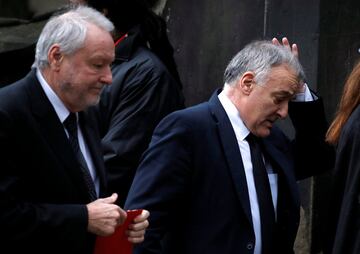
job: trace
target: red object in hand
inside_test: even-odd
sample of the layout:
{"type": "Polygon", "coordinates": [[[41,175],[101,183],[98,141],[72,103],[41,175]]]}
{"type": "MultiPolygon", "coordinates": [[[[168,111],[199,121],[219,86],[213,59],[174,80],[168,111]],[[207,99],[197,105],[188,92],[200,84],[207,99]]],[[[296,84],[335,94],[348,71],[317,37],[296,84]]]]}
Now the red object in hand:
{"type": "Polygon", "coordinates": [[[127,240],[128,236],[125,233],[129,226],[137,216],[141,214],[143,210],[140,209],[136,210],[127,210],[127,217],[124,223],[116,228],[115,232],[111,235],[106,237],[98,236],[96,240],[94,254],[131,254],[132,252],[133,244],[127,240]]]}

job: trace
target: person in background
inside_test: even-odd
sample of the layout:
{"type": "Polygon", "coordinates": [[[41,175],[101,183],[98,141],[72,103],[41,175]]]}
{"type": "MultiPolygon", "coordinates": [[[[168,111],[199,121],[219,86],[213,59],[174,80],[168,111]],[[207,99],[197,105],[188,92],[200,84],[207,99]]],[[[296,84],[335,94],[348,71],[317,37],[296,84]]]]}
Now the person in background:
{"type": "MultiPolygon", "coordinates": [[[[100,141],[91,124],[83,113],[86,108],[97,103],[102,89],[112,82],[110,65],[114,59],[114,44],[110,33],[113,29],[113,24],[100,13],[90,7],[79,7],[49,19],[37,41],[34,67],[26,77],[0,90],[0,152],[1,156],[0,185],[0,237],[1,253],[92,253],[96,236],[107,236],[112,234],[117,226],[122,224],[126,218],[127,213],[116,204],[117,194],[107,195],[104,165],[99,147],[100,141]]],[[[149,214],[145,209],[130,225],[127,234],[130,242],[137,243],[143,240],[149,214]]]]}
{"type": "Polygon", "coordinates": [[[333,192],[330,205],[328,223],[329,227],[326,232],[327,236],[328,244],[324,253],[341,254],[345,253],[350,254],[360,253],[360,162],[359,158],[360,142],[360,63],[357,63],[346,80],[336,115],[326,135],[326,141],[336,146],[336,159],[333,174],[333,192]]]}
{"type": "Polygon", "coordinates": [[[115,24],[115,31],[113,35],[115,46],[115,57],[112,67],[113,80],[112,85],[107,87],[103,90],[99,104],[89,110],[89,115],[93,117],[98,124],[98,128],[102,139],[102,146],[106,169],[108,174],[108,186],[111,191],[118,194],[118,204],[123,205],[142,154],[149,144],[153,130],[162,118],[171,112],[184,108],[184,102],[180,79],[173,56],[173,49],[168,39],[165,21],[150,10],[146,0],[88,0],[82,1],[102,12],[115,24]]]}
{"type": "Polygon", "coordinates": [[[143,207],[151,213],[149,220],[150,224],[143,243],[136,246],[134,253],[139,254],[151,253],[184,254],[254,253],[259,254],[293,253],[294,242],[299,224],[300,200],[297,180],[313,175],[329,168],[332,149],[325,142],[325,134],[327,127],[321,98],[312,93],[304,82],[304,73],[297,57],[298,52],[296,44],[291,46],[285,37],[281,46],[277,39],[270,41],[256,41],[249,44],[232,59],[225,71],[223,88],[216,91],[209,101],[170,114],[162,120],[155,130],[149,147],[143,156],[124,206],[128,209],[143,207]],[[273,123],[287,116],[288,111],[295,127],[296,137],[292,141],[273,123]]]}

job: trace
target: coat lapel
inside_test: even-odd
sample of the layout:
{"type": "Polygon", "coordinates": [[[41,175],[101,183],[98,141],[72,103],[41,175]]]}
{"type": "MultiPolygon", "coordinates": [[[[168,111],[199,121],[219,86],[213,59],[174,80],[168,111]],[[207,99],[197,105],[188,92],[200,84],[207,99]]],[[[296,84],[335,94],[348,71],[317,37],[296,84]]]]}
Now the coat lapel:
{"type": "Polygon", "coordinates": [[[46,143],[56,159],[58,160],[59,164],[62,164],[64,168],[70,176],[70,178],[74,181],[74,185],[78,187],[82,193],[87,193],[87,190],[83,180],[82,174],[78,166],[77,161],[69,143],[63,126],[58,117],[53,107],[47,97],[35,75],[35,70],[32,70],[27,77],[27,86],[26,86],[30,100],[29,104],[33,113],[34,117],[37,121],[40,136],[44,137],[46,143]]]}
{"type": "Polygon", "coordinates": [[[210,111],[216,121],[217,127],[223,150],[234,184],[240,202],[242,206],[247,218],[252,226],[252,220],[249,197],[248,194],[248,189],[242,160],[236,137],[230,121],[217,96],[220,91],[219,89],[218,91],[214,93],[209,102],[210,111]]]}
{"type": "Polygon", "coordinates": [[[290,190],[290,195],[294,201],[294,205],[299,206],[300,204],[299,195],[300,195],[298,190],[294,172],[294,167],[291,159],[286,157],[283,152],[278,149],[270,139],[266,138],[263,141],[265,152],[267,153],[271,163],[273,167],[274,167],[279,171],[279,180],[283,180],[286,185],[288,190],[290,190]]]}

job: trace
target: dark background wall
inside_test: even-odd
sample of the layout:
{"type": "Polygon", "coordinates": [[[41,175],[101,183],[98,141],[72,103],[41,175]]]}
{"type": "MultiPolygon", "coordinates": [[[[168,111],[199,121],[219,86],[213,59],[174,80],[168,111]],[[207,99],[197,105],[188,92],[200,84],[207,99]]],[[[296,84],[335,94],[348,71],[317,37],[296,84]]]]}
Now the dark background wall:
{"type": "Polygon", "coordinates": [[[215,88],[223,85],[222,78],[223,71],[233,55],[247,43],[255,38],[261,38],[263,33],[263,17],[264,1],[256,0],[229,0],[225,1],[213,0],[203,0],[197,1],[185,0],[171,0],[167,2],[164,15],[168,17],[168,25],[170,38],[176,51],[176,56],[180,73],[185,86],[184,91],[187,105],[191,105],[208,99],[215,88]]]}
{"type": "Polygon", "coordinates": [[[69,1],[65,0],[0,0],[0,87],[7,85],[24,76],[29,70],[34,58],[34,45],[42,28],[47,20],[50,14],[50,13],[69,1]]]}
{"type": "Polygon", "coordinates": [[[0,0],[0,17],[3,18],[5,17],[10,18],[14,18],[25,19],[30,17],[31,15],[29,11],[29,8],[28,1],[16,1],[4,0],[0,0]]]}
{"type": "Polygon", "coordinates": [[[168,18],[169,35],[176,51],[176,57],[185,87],[184,91],[187,99],[187,104],[191,105],[207,99],[215,88],[223,85],[222,78],[223,71],[233,55],[237,52],[246,44],[254,39],[258,39],[287,36],[291,41],[300,44],[300,57],[306,69],[312,87],[316,87],[317,61],[317,55],[319,32],[319,0],[296,1],[276,0],[269,1],[259,0],[226,0],[222,1],[216,0],[200,0],[196,1],[184,0],[170,0],[165,7],[163,15],[168,18]]]}

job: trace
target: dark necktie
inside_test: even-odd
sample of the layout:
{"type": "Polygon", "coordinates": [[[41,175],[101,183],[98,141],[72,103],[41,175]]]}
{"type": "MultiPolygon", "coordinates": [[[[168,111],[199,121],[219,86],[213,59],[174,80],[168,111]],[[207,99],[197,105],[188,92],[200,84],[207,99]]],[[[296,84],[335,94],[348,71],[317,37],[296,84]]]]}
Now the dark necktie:
{"type": "Polygon", "coordinates": [[[274,247],[276,238],[275,234],[276,234],[275,212],[272,200],[271,191],[268,177],[266,169],[262,157],[261,146],[257,137],[250,133],[246,139],[249,143],[251,156],[251,160],[253,167],[253,171],[254,179],[258,200],[259,205],[261,226],[262,248],[262,254],[270,254],[275,253],[274,247]]]}
{"type": "Polygon", "coordinates": [[[70,113],[69,115],[64,122],[64,126],[65,126],[68,132],[69,136],[69,140],[72,148],[75,154],[82,172],[84,180],[88,190],[89,196],[92,201],[97,199],[96,191],[95,190],[95,186],[86,162],[82,153],[80,149],[78,138],[78,129],[76,115],[75,113],[70,113]]]}

